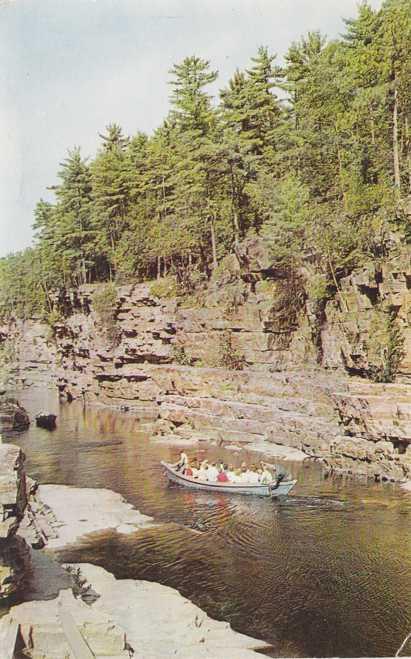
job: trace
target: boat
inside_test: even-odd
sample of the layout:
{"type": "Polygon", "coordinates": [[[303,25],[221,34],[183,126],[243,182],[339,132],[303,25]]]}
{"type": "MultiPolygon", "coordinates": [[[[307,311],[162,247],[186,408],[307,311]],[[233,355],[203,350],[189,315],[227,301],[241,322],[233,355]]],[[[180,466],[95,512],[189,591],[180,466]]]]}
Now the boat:
{"type": "Polygon", "coordinates": [[[282,496],[287,496],[298,480],[282,480],[278,485],[274,482],[270,484],[225,483],[202,481],[184,475],[176,470],[171,464],[161,461],[161,464],[169,481],[188,488],[210,492],[261,496],[274,498],[282,496]]]}

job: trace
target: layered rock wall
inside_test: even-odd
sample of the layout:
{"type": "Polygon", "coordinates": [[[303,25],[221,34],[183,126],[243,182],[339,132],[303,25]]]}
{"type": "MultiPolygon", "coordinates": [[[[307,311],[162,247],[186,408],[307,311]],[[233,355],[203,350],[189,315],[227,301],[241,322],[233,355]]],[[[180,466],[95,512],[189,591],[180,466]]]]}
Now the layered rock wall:
{"type": "Polygon", "coordinates": [[[26,477],[24,469],[24,463],[25,457],[20,447],[12,444],[4,444],[0,443],[0,540],[4,540],[14,535],[23,516],[27,503],[28,499],[26,477]]]}
{"type": "Polygon", "coordinates": [[[321,332],[322,364],[325,368],[343,368],[351,374],[366,375],[383,359],[388,346],[387,326],[390,318],[394,318],[401,337],[401,348],[402,356],[396,376],[397,380],[406,383],[411,382],[411,327],[410,323],[411,305],[411,254],[409,249],[405,249],[391,259],[378,264],[374,263],[355,272],[340,281],[341,292],[326,304],[321,332]]]}
{"type": "Polygon", "coordinates": [[[194,434],[219,441],[254,443],[273,442],[301,449],[308,455],[322,458],[333,469],[398,480],[409,477],[411,422],[411,398],[407,383],[411,370],[411,338],[408,327],[411,276],[408,251],[377,267],[373,265],[342,279],[334,297],[320,306],[307,299],[299,288],[302,279],[290,281],[274,271],[259,243],[251,241],[237,260],[233,256],[204,292],[194,299],[166,300],[156,297],[147,283],[117,287],[117,301],[110,317],[97,310],[95,296],[104,286],[86,286],[61,296],[56,305],[62,317],[51,329],[32,321],[9,327],[9,336],[18,336],[19,375],[25,383],[54,380],[64,398],[131,408],[142,418],[155,419],[158,432],[188,437],[194,434]],[[389,324],[394,319],[403,344],[396,385],[376,384],[356,376],[372,373],[386,358],[389,324]]]}

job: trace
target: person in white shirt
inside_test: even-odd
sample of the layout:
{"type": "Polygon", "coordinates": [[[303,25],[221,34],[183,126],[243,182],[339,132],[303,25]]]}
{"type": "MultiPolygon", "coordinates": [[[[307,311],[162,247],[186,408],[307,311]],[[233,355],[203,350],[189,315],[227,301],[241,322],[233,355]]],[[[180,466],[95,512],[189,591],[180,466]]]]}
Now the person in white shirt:
{"type": "Polygon", "coordinates": [[[200,468],[198,470],[197,476],[198,480],[205,481],[207,481],[208,477],[208,462],[209,461],[205,460],[200,464],[200,468]]]}
{"type": "Polygon", "coordinates": [[[248,483],[249,481],[249,471],[247,467],[246,463],[243,462],[241,465],[241,472],[238,478],[238,481],[242,483],[248,483]]]}
{"type": "Polygon", "coordinates": [[[255,485],[259,483],[259,476],[258,474],[256,465],[253,464],[249,470],[247,471],[248,481],[250,484],[255,485]]]}
{"type": "Polygon", "coordinates": [[[231,483],[238,483],[239,481],[239,479],[235,469],[233,465],[229,465],[228,470],[228,476],[231,483]]]}
{"type": "Polygon", "coordinates": [[[217,480],[218,472],[218,470],[215,463],[213,463],[208,467],[207,476],[207,480],[212,482],[217,480]]]}
{"type": "Polygon", "coordinates": [[[265,467],[264,468],[261,475],[260,482],[263,484],[268,484],[272,483],[273,479],[273,477],[270,471],[265,467]]]}
{"type": "Polygon", "coordinates": [[[197,479],[199,478],[199,463],[197,459],[196,458],[192,461],[191,468],[192,474],[192,478],[197,479]]]}

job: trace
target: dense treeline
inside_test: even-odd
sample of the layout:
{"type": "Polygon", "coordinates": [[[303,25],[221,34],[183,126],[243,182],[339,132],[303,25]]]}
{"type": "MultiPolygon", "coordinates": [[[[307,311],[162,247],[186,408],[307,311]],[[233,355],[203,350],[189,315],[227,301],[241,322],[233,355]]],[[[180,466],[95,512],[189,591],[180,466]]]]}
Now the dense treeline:
{"type": "Polygon", "coordinates": [[[196,274],[209,275],[224,255],[234,250],[238,242],[254,231],[267,237],[275,258],[289,269],[306,259],[320,276],[336,284],[340,275],[369,257],[384,256],[390,231],[409,233],[402,203],[411,192],[411,3],[407,0],[386,0],[378,12],[361,3],[356,19],[346,21],[345,33],[339,40],[327,41],[320,33],[311,33],[289,47],[281,67],[267,48],[261,47],[245,71],[237,70],[215,104],[207,91],[218,75],[206,61],[191,55],[171,70],[171,111],[153,135],[125,136],[119,125],[111,124],[101,136],[101,145],[93,161],[83,158],[78,147],[70,150],[59,171],[54,204],[41,200],[35,210],[35,247],[0,261],[1,305],[3,312],[30,312],[50,305],[50,290],[95,281],[156,278],[173,271],[181,281],[194,280],[196,274]]]}

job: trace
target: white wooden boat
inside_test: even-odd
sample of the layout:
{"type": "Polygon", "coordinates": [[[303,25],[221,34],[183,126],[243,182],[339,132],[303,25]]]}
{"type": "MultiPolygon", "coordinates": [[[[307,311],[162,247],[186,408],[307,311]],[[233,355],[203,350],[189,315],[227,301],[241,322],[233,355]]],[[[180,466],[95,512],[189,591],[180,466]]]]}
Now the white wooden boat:
{"type": "Polygon", "coordinates": [[[296,483],[296,480],[283,480],[276,486],[275,482],[266,485],[262,484],[232,483],[226,483],[202,481],[184,475],[180,472],[176,471],[173,466],[161,460],[161,464],[164,468],[166,475],[170,481],[188,488],[210,492],[249,495],[254,495],[266,497],[272,497],[287,496],[296,483]]]}

